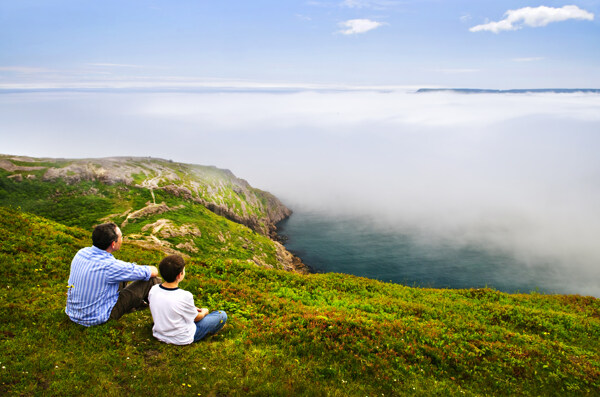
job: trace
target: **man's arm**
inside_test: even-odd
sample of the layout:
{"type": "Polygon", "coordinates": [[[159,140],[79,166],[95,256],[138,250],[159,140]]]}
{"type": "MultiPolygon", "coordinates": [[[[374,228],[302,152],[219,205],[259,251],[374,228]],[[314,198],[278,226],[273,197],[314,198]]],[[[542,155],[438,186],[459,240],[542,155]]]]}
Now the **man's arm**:
{"type": "Polygon", "coordinates": [[[114,259],[107,267],[107,276],[106,278],[108,282],[117,282],[139,280],[148,280],[152,277],[158,276],[159,272],[156,266],[137,265],[137,264],[114,259]]]}
{"type": "Polygon", "coordinates": [[[194,322],[197,322],[201,320],[209,313],[208,309],[204,308],[200,309],[201,308],[196,308],[198,312],[198,313],[195,319],[194,318],[194,322]]]}

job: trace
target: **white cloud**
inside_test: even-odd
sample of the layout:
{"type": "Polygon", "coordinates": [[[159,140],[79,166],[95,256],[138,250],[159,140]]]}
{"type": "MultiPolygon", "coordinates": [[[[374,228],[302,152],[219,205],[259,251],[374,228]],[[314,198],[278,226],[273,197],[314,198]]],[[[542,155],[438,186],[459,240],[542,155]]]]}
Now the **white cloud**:
{"type": "Polygon", "coordinates": [[[465,68],[449,68],[447,69],[438,69],[434,71],[436,71],[445,74],[456,74],[471,73],[475,73],[480,71],[479,69],[465,68]]]}
{"type": "MultiPolygon", "coordinates": [[[[269,92],[280,92],[285,91],[292,92],[315,91],[313,92],[342,91],[358,92],[363,91],[381,92],[398,91],[415,91],[422,86],[396,85],[361,85],[290,82],[272,82],[255,80],[214,79],[171,77],[143,78],[120,77],[97,78],[96,73],[92,76],[86,75],[81,79],[81,74],[70,70],[67,74],[61,74],[51,75],[49,79],[44,76],[33,81],[29,79],[21,80],[0,81],[0,90],[33,90],[48,89],[71,90],[89,89],[102,90],[142,89],[155,92],[166,90],[179,90],[183,89],[200,91],[205,90],[226,92],[230,90],[253,92],[253,90],[269,92]]],[[[5,70],[9,72],[21,70],[18,68],[0,67],[0,73],[5,70]]]]}
{"type": "Polygon", "coordinates": [[[582,20],[594,20],[594,14],[581,9],[574,5],[568,5],[561,8],[556,8],[543,6],[535,7],[527,7],[515,10],[508,10],[505,14],[505,19],[495,22],[490,22],[475,26],[469,29],[471,32],[488,31],[495,33],[503,31],[520,29],[524,26],[535,27],[542,27],[554,22],[559,22],[571,19],[582,20]]]}
{"type": "Polygon", "coordinates": [[[47,69],[35,67],[15,66],[8,66],[4,67],[0,67],[0,72],[6,72],[22,74],[31,74],[46,73],[50,71],[47,69]]]}
{"type": "Polygon", "coordinates": [[[521,58],[514,58],[513,61],[516,62],[533,62],[540,61],[544,59],[543,57],[525,57],[521,58]]]}
{"type": "Polygon", "coordinates": [[[89,63],[88,66],[101,67],[120,68],[139,68],[143,66],[128,64],[127,64],[107,63],[89,63]]]}
{"type": "Polygon", "coordinates": [[[309,16],[304,15],[300,14],[296,14],[296,18],[302,21],[312,21],[312,18],[309,16]]]}
{"type": "Polygon", "coordinates": [[[369,31],[377,28],[383,25],[383,23],[378,22],[367,19],[353,19],[343,22],[339,23],[339,27],[347,28],[337,32],[346,35],[358,34],[365,33],[369,31]]]}
{"type": "Polygon", "coordinates": [[[397,5],[398,3],[397,1],[383,0],[343,0],[340,4],[341,7],[362,9],[361,8],[385,9],[397,5]]]}
{"type": "Polygon", "coordinates": [[[366,7],[368,3],[364,1],[360,0],[345,0],[340,4],[342,7],[355,8],[361,8],[366,7]]]}

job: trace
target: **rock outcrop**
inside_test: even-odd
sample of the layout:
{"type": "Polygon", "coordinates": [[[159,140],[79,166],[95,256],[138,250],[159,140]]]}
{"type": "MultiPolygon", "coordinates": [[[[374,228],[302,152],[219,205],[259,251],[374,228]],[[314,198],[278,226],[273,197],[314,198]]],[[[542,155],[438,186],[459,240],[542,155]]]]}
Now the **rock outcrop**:
{"type": "Polygon", "coordinates": [[[174,225],[173,222],[167,219],[160,219],[153,223],[144,225],[141,232],[150,231],[152,235],[157,235],[163,238],[180,237],[188,236],[201,237],[202,233],[195,225],[187,224],[179,226],[174,225]]]}

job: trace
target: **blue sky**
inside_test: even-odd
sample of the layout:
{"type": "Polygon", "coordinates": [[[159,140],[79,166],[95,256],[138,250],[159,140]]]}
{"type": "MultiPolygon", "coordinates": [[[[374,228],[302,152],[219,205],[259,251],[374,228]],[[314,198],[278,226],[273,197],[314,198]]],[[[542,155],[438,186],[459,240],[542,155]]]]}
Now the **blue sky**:
{"type": "Polygon", "coordinates": [[[142,84],[229,81],[259,84],[424,86],[487,88],[600,88],[600,0],[569,1],[480,1],[405,0],[268,1],[138,0],[117,1],[49,0],[0,0],[0,86],[84,86],[92,84],[111,86],[133,81],[142,84]]]}

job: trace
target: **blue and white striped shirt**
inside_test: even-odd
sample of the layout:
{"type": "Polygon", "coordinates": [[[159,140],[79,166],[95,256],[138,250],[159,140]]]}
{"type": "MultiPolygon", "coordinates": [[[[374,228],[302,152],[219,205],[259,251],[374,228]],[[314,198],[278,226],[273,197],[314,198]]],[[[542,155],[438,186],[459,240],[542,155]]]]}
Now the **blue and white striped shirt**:
{"type": "Polygon", "coordinates": [[[149,280],[151,273],[150,268],[118,260],[111,254],[94,246],[81,249],[75,256],[71,264],[67,302],[65,311],[72,321],[85,326],[90,326],[105,323],[109,318],[111,312],[118,299],[119,282],[135,280],[149,280]]]}

